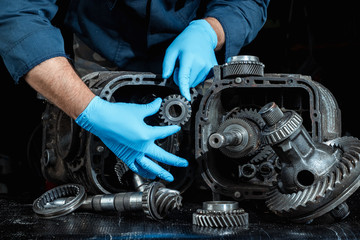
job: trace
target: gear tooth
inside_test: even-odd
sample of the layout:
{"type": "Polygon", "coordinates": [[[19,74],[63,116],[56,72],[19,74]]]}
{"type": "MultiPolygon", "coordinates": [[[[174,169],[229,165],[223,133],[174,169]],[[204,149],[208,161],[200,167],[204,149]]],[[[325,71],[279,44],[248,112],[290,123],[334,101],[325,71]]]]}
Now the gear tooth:
{"type": "Polygon", "coordinates": [[[130,170],[129,169],[127,165],[121,160],[117,158],[117,161],[114,167],[114,170],[118,178],[120,184],[123,184],[123,177],[126,172],[130,170]]]}

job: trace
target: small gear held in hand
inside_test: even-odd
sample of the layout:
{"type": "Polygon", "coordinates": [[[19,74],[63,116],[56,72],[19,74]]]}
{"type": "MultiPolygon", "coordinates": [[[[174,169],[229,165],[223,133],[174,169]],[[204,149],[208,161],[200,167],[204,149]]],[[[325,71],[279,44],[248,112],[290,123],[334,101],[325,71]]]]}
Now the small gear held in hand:
{"type": "Polygon", "coordinates": [[[176,94],[172,94],[163,99],[163,102],[161,106],[159,114],[161,119],[163,120],[165,124],[170,125],[185,125],[189,120],[191,116],[192,111],[190,102],[186,100],[183,96],[176,94]]]}

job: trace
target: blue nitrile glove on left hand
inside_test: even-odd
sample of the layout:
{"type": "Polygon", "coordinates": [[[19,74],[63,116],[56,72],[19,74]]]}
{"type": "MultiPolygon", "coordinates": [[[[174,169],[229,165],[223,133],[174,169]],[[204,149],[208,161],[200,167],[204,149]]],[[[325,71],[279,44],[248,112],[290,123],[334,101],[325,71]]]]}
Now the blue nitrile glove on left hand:
{"type": "Polygon", "coordinates": [[[166,51],[163,63],[163,78],[168,79],[174,71],[174,81],[179,86],[181,94],[188,100],[191,101],[190,92],[190,88],[195,86],[204,81],[210,71],[217,63],[214,49],[217,47],[217,35],[209,23],[205,20],[194,20],[185,29],[171,44],[166,51]],[[179,68],[174,70],[177,60],[179,64],[179,68]]]}
{"type": "Polygon", "coordinates": [[[155,140],[165,138],[179,131],[180,127],[175,125],[169,126],[152,126],[148,125],[144,122],[144,118],[154,114],[159,110],[162,101],[159,97],[152,102],[147,104],[117,103],[107,102],[96,95],[83,112],[76,118],[76,123],[86,130],[99,137],[108,148],[133,171],[144,177],[153,179],[157,176],[167,181],[173,181],[173,176],[153,161],[151,159],[173,166],[186,167],[189,163],[184,159],[176,156],[166,151],[154,143],[155,140]]]}

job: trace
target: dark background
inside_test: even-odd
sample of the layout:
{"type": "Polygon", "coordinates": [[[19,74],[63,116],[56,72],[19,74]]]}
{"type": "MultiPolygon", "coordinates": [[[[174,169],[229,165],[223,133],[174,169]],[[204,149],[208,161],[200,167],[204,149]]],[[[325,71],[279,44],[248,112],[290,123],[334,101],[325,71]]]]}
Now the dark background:
{"type": "MultiPolygon", "coordinates": [[[[249,54],[258,56],[265,65],[265,73],[298,73],[306,75],[311,75],[313,79],[320,82],[334,94],[342,111],[343,134],[360,137],[360,130],[358,116],[358,83],[360,79],[358,72],[360,43],[359,34],[359,19],[355,1],[289,1],[271,0],[268,10],[268,20],[256,39],[249,45],[243,48],[240,54],[249,54]]],[[[41,145],[37,129],[40,123],[41,115],[44,109],[44,103],[36,98],[36,93],[22,80],[17,86],[12,80],[2,62],[0,60],[1,93],[0,98],[1,113],[0,136],[0,183],[7,185],[7,191],[11,194],[25,194],[36,197],[43,191],[43,180],[31,161],[38,161],[39,152],[41,145]],[[29,143],[31,138],[35,139],[29,148],[29,143]]]]}

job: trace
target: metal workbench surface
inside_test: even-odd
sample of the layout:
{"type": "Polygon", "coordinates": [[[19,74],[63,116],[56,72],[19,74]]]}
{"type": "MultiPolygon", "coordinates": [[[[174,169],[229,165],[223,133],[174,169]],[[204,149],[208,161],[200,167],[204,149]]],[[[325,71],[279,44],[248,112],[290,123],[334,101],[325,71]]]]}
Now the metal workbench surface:
{"type": "Polygon", "coordinates": [[[83,212],[77,211],[68,215],[52,219],[41,219],[33,211],[31,202],[0,194],[0,239],[360,239],[360,225],[358,221],[360,210],[356,208],[358,196],[354,196],[348,203],[352,210],[350,216],[342,222],[328,222],[325,217],[320,221],[309,224],[296,224],[269,214],[264,214],[260,216],[256,209],[248,211],[249,215],[249,226],[242,228],[205,228],[192,225],[192,213],[201,207],[201,203],[185,203],[181,209],[173,211],[165,220],[157,221],[147,219],[141,212],[120,214],[104,214],[83,212]]]}

